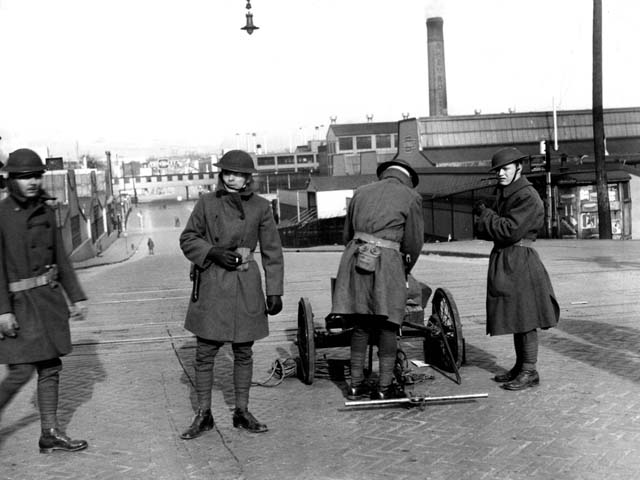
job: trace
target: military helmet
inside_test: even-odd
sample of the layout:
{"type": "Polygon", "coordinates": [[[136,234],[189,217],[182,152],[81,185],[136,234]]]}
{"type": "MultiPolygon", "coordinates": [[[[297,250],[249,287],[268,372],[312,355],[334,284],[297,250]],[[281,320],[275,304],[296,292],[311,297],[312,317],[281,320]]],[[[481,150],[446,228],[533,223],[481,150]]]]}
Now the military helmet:
{"type": "Polygon", "coordinates": [[[512,147],[508,147],[502,149],[498,151],[492,156],[490,172],[494,172],[498,170],[504,166],[514,162],[521,161],[529,156],[523,153],[516,148],[512,147]]]}
{"type": "Polygon", "coordinates": [[[3,170],[9,173],[19,173],[42,172],[46,171],[46,167],[42,161],[41,157],[35,151],[25,148],[21,148],[10,153],[6,163],[3,168],[3,170]]]}
{"type": "Polygon", "coordinates": [[[246,152],[242,150],[230,150],[223,155],[218,163],[214,164],[222,170],[240,173],[252,174],[257,172],[252,157],[246,152]]]}
{"type": "Polygon", "coordinates": [[[377,168],[376,172],[378,177],[379,178],[386,169],[392,166],[396,166],[401,167],[406,170],[409,174],[411,178],[412,184],[414,188],[419,184],[419,178],[415,170],[411,167],[409,163],[401,159],[395,158],[385,162],[380,163],[377,168]]]}

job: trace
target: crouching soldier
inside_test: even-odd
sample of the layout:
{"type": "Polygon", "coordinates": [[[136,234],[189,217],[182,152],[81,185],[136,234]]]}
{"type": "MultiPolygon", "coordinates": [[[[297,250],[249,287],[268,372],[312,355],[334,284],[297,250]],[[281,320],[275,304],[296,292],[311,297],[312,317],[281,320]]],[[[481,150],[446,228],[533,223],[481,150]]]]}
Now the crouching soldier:
{"type": "Polygon", "coordinates": [[[353,320],[354,327],[351,339],[351,382],[346,396],[353,401],[369,394],[374,399],[386,399],[403,396],[404,392],[397,389],[393,373],[397,352],[397,335],[404,318],[408,295],[407,276],[418,260],[423,244],[424,227],[422,209],[422,197],[414,190],[420,179],[409,163],[398,158],[379,164],[377,171],[379,181],[357,189],[348,207],[343,236],[346,246],[341,258],[333,293],[332,312],[347,316],[353,320]],[[372,338],[377,338],[379,362],[379,387],[371,392],[364,375],[364,366],[367,347],[372,338]]]}

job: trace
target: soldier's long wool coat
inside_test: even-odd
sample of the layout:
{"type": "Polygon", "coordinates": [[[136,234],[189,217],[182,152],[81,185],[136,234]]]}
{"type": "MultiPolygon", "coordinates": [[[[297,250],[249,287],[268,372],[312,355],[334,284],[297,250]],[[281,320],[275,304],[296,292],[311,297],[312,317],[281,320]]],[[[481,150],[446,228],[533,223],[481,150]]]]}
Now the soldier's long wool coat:
{"type": "Polygon", "coordinates": [[[405,315],[407,292],[406,276],[416,263],[423,245],[424,227],[422,216],[422,198],[411,186],[409,178],[404,174],[388,169],[383,173],[381,181],[358,188],[349,205],[345,222],[343,239],[346,245],[340,261],[332,298],[332,312],[338,314],[359,314],[384,316],[390,322],[401,325],[405,315]],[[356,269],[358,242],[354,240],[354,232],[364,232],[383,239],[400,243],[400,251],[381,247],[381,253],[374,272],[369,274],[359,273],[356,269]],[[406,264],[404,256],[408,254],[410,260],[406,264]]]}
{"type": "Polygon", "coordinates": [[[255,261],[250,261],[246,271],[235,270],[229,271],[213,263],[207,256],[212,247],[222,247],[232,249],[239,247],[248,247],[253,253],[259,243],[262,268],[264,272],[266,295],[282,295],[284,266],[281,244],[269,201],[251,192],[229,193],[219,188],[216,192],[203,195],[196,203],[188,221],[180,237],[180,246],[185,256],[202,271],[199,296],[197,301],[190,300],[184,327],[199,337],[210,340],[241,343],[265,338],[269,333],[265,301],[260,270],[255,261]]]}
{"type": "Polygon", "coordinates": [[[28,363],[60,357],[72,351],[69,325],[69,311],[63,288],[71,302],[77,302],[86,299],[64,247],[53,209],[45,203],[47,196],[41,196],[36,202],[28,201],[20,196],[11,194],[0,202],[0,313],[14,313],[19,329],[15,338],[6,337],[0,344],[0,364],[28,363]],[[58,283],[52,286],[46,285],[13,293],[9,293],[9,283],[43,274],[47,265],[56,264],[58,269],[58,283]]]}
{"type": "Polygon", "coordinates": [[[487,282],[486,310],[487,314],[486,332],[490,335],[495,335],[525,332],[538,328],[549,328],[555,326],[559,319],[559,308],[549,276],[535,248],[517,245],[522,239],[535,240],[538,232],[544,225],[544,207],[539,195],[529,181],[523,176],[511,184],[498,190],[498,194],[494,208],[486,208],[476,221],[478,238],[494,241],[494,246],[490,255],[487,282]]]}

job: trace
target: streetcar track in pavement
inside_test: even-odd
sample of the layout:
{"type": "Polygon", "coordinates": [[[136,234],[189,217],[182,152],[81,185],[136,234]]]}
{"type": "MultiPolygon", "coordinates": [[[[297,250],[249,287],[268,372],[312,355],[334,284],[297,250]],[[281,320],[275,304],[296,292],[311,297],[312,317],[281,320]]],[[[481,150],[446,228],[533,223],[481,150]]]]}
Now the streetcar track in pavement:
{"type": "Polygon", "coordinates": [[[105,292],[101,291],[98,295],[111,296],[131,295],[146,294],[159,293],[181,291],[189,291],[189,288],[185,287],[181,287],[179,288],[165,288],[161,289],[141,290],[114,291],[109,292],[105,292]]]}
{"type": "Polygon", "coordinates": [[[120,300],[89,301],[89,306],[98,305],[111,305],[118,304],[135,303],[150,302],[162,300],[183,300],[189,298],[188,294],[183,296],[161,297],[152,297],[136,299],[120,300]]]}

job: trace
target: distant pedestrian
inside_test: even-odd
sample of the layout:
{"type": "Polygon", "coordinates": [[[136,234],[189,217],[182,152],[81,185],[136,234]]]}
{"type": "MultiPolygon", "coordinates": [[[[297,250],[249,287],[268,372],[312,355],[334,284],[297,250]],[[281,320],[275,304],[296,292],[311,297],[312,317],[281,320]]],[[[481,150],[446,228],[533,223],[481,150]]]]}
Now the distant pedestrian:
{"type": "Polygon", "coordinates": [[[405,395],[394,382],[393,372],[397,354],[397,336],[404,319],[408,293],[407,276],[418,260],[424,241],[424,228],[421,196],[414,190],[420,179],[411,166],[403,160],[396,159],[379,164],[377,170],[378,182],[358,188],[353,196],[347,211],[343,237],[346,247],[342,255],[333,292],[332,313],[344,315],[352,319],[354,324],[351,340],[351,383],[347,393],[348,399],[357,399],[369,394],[373,399],[386,399],[405,395]],[[379,363],[379,386],[371,392],[364,376],[364,364],[369,340],[377,338],[379,363]]]}
{"type": "Polygon", "coordinates": [[[524,154],[515,148],[504,148],[493,154],[491,172],[495,173],[498,181],[497,198],[491,209],[480,200],[474,207],[477,234],[479,238],[495,242],[489,260],[486,303],[487,315],[487,335],[513,334],[516,357],[515,365],[507,372],[493,377],[505,390],[520,390],[538,385],[540,381],[536,367],[538,356],[538,330],[554,327],[559,319],[559,308],[548,273],[532,245],[544,224],[544,210],[542,200],[535,189],[522,173],[524,154]]]}
{"type": "Polygon", "coordinates": [[[282,310],[283,278],[283,255],[279,235],[273,217],[269,201],[251,192],[252,173],[256,172],[251,155],[239,149],[226,152],[217,165],[221,171],[216,192],[202,195],[197,201],[180,238],[180,246],[184,254],[194,265],[192,277],[194,284],[184,327],[196,335],[195,380],[198,408],[195,418],[189,428],[181,434],[182,439],[191,439],[212,428],[214,423],[211,410],[214,359],[225,342],[230,342],[233,353],[233,379],[235,395],[235,408],[232,419],[234,426],[255,433],[267,431],[267,426],[255,418],[248,410],[249,396],[253,370],[253,342],[269,335],[267,315],[276,315],[282,310]],[[261,273],[254,259],[254,252],[259,242],[261,262],[266,284],[266,304],[262,286],[261,273]]]}
{"type": "Polygon", "coordinates": [[[86,314],[85,297],[64,247],[57,225],[55,211],[45,203],[51,199],[42,189],[42,179],[45,169],[41,159],[33,150],[19,149],[10,154],[4,169],[9,175],[8,185],[9,195],[0,202],[0,364],[8,364],[8,374],[0,384],[0,412],[37,371],[37,403],[40,415],[41,431],[39,446],[41,453],[49,453],[55,450],[74,451],[85,449],[88,443],[83,440],[71,440],[60,428],[57,417],[60,372],[63,368],[60,358],[72,350],[69,323],[70,312],[65,296],[73,303],[70,308],[74,318],[81,319],[86,314]]]}
{"type": "Polygon", "coordinates": [[[180,227],[181,223],[179,217],[176,216],[174,219],[174,226],[176,227],[180,227]]]}
{"type": "Polygon", "coordinates": [[[155,245],[152,239],[149,237],[147,242],[148,250],[149,255],[154,255],[154,247],[155,245]]]}

